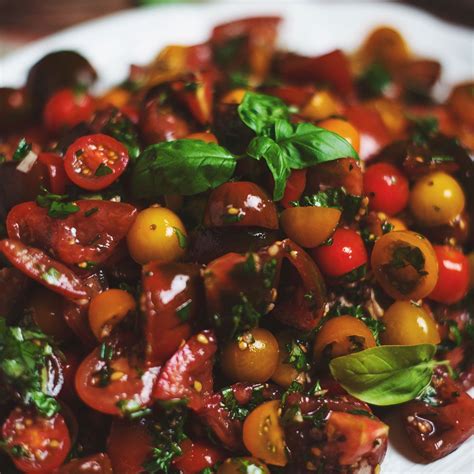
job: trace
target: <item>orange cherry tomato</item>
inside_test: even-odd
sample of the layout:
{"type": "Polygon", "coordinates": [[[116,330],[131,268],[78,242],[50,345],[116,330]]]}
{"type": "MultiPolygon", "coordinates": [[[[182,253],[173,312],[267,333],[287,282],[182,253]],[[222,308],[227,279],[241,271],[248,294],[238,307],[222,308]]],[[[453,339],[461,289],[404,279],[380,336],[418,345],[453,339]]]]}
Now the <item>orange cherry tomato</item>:
{"type": "Polygon", "coordinates": [[[285,466],[288,461],[285,446],[284,432],[280,424],[280,400],[272,400],[261,404],[250,413],[244,421],[243,430],[243,441],[245,446],[252,455],[268,464],[279,466],[285,466]]]}
{"type": "Polygon", "coordinates": [[[330,118],[318,123],[319,127],[329,130],[341,136],[350,143],[358,154],[360,150],[360,137],[359,132],[351,123],[347,121],[342,119],[330,118]]]}
{"type": "Polygon", "coordinates": [[[218,143],[217,137],[212,133],[210,132],[198,132],[190,134],[185,138],[189,139],[199,140],[203,141],[207,143],[218,143]]]}

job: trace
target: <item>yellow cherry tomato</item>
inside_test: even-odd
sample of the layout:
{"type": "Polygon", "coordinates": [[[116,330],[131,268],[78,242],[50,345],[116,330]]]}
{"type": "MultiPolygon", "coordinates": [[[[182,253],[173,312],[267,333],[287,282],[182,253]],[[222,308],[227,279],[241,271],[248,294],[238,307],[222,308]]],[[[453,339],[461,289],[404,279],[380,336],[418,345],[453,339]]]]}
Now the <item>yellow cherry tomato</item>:
{"type": "Polygon", "coordinates": [[[313,248],[319,245],[328,239],[333,234],[340,219],[341,213],[340,209],[321,207],[310,206],[306,207],[294,207],[285,209],[282,213],[280,219],[281,226],[287,236],[302,247],[313,248]]]}
{"type": "Polygon", "coordinates": [[[371,264],[375,277],[386,293],[396,300],[416,300],[426,297],[434,288],[438,278],[438,261],[433,248],[428,239],[417,233],[410,231],[392,231],[380,237],[375,243],[371,257],[371,264]]]}
{"type": "Polygon", "coordinates": [[[330,319],[325,323],[317,334],[314,344],[314,349],[313,353],[316,361],[327,361],[332,358],[337,357],[376,346],[376,342],[372,333],[366,324],[360,320],[352,316],[346,315],[341,315],[330,319]]]}
{"type": "Polygon", "coordinates": [[[279,349],[277,340],[269,330],[259,328],[246,332],[235,341],[229,342],[223,349],[221,362],[223,371],[226,376],[233,381],[240,382],[263,383],[270,379],[276,369],[278,362],[279,349]]]}
{"type": "Polygon", "coordinates": [[[326,129],[335,133],[339,135],[349,142],[356,152],[360,152],[360,138],[359,131],[349,122],[345,120],[341,119],[331,118],[318,123],[317,125],[322,128],[326,129]]]}
{"type": "Polygon", "coordinates": [[[387,309],[382,320],[386,328],[382,335],[382,344],[393,345],[436,344],[440,343],[440,338],[436,323],[433,318],[421,305],[408,301],[396,301],[387,309]]]}
{"type": "Polygon", "coordinates": [[[255,458],[249,457],[238,457],[234,458],[227,458],[219,467],[216,474],[270,474],[268,467],[262,462],[255,458]]]}
{"type": "Polygon", "coordinates": [[[137,263],[145,264],[153,260],[160,260],[164,262],[170,262],[178,260],[184,253],[186,245],[187,235],[184,225],[179,217],[169,209],[158,206],[152,206],[140,212],[127,235],[127,243],[130,254],[137,263]]]}
{"type": "Polygon", "coordinates": [[[245,96],[245,95],[248,91],[245,89],[241,88],[237,88],[232,90],[228,92],[223,96],[221,100],[223,103],[232,104],[240,104],[243,100],[245,96]]]}
{"type": "Polygon", "coordinates": [[[424,176],[416,182],[410,194],[410,199],[409,203],[411,211],[416,219],[423,225],[428,226],[434,226],[447,224],[461,213],[465,206],[465,196],[463,190],[456,179],[447,173],[438,171],[424,176]]]}
{"type": "Polygon", "coordinates": [[[286,388],[290,386],[292,382],[296,380],[300,372],[294,367],[291,363],[287,362],[289,358],[288,345],[297,342],[293,342],[291,336],[288,334],[284,333],[277,336],[279,351],[279,355],[277,367],[271,378],[274,382],[281,386],[286,388]]]}
{"type": "Polygon", "coordinates": [[[91,330],[98,340],[102,340],[110,334],[115,325],[125,318],[131,312],[136,308],[136,302],[130,293],[126,291],[118,289],[109,289],[93,297],[90,304],[88,313],[91,330]]]}
{"type": "Polygon", "coordinates": [[[342,107],[339,101],[328,91],[322,90],[316,92],[300,112],[302,116],[310,120],[321,120],[333,115],[337,115],[341,113],[342,107]]]}
{"type": "Polygon", "coordinates": [[[288,463],[285,446],[284,432],[280,424],[280,400],[274,400],[263,403],[255,408],[247,417],[244,422],[243,429],[243,441],[246,448],[252,455],[270,465],[284,466],[288,463]]]}

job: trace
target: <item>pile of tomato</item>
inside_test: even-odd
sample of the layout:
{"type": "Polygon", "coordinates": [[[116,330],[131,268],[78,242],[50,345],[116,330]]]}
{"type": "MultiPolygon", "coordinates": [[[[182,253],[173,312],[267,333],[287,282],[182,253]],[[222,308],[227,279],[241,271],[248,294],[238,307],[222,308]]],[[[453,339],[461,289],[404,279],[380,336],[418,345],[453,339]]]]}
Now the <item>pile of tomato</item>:
{"type": "Polygon", "coordinates": [[[445,102],[437,102],[430,93],[442,70],[438,61],[416,57],[396,30],[379,27],[351,56],[337,49],[322,56],[304,56],[275,49],[279,17],[241,19],[215,27],[208,42],[192,46],[168,46],[147,66],[132,66],[127,80],[98,97],[90,91],[98,76],[88,60],[72,50],[50,53],[32,66],[24,88],[0,88],[0,407],[2,472],[55,473],[311,473],[378,473],[387,448],[389,427],[383,420],[389,412],[397,412],[417,453],[431,462],[452,452],[474,433],[474,403],[466,391],[474,384],[473,357],[474,325],[474,82],[457,85],[445,102]],[[387,351],[406,349],[417,358],[430,351],[437,356],[402,367],[414,378],[406,387],[376,395],[377,387],[344,378],[332,361],[351,361],[385,347],[387,351]]]}

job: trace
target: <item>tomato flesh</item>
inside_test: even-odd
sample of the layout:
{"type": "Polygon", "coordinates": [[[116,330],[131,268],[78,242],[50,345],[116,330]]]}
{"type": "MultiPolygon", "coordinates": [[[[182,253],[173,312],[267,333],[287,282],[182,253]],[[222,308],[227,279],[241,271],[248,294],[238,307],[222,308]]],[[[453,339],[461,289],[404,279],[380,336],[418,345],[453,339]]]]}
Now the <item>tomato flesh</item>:
{"type": "Polygon", "coordinates": [[[205,469],[213,466],[224,458],[223,452],[208,442],[202,441],[191,441],[189,438],[181,442],[180,447],[182,451],[181,455],[173,460],[173,466],[183,474],[197,474],[201,472],[205,469]]]}

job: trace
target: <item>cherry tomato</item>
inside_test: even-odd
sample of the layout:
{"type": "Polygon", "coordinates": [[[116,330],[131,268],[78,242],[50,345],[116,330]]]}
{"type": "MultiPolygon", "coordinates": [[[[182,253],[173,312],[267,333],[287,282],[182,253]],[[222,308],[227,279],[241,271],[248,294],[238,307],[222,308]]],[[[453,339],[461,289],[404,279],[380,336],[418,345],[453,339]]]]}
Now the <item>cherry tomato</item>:
{"type": "Polygon", "coordinates": [[[124,290],[116,289],[109,289],[93,297],[88,310],[89,322],[92,331],[98,340],[100,341],[109,336],[115,326],[131,312],[135,310],[136,302],[130,293],[124,290]]]}
{"type": "Polygon", "coordinates": [[[62,349],[63,358],[59,359],[61,364],[63,376],[63,385],[59,394],[59,398],[73,403],[77,401],[77,395],[75,389],[75,375],[82,359],[82,354],[77,349],[69,350],[62,349]]]}
{"type": "Polygon", "coordinates": [[[277,339],[279,352],[278,363],[276,368],[271,377],[272,381],[285,388],[289,387],[293,381],[295,381],[300,373],[288,360],[290,356],[289,354],[288,347],[292,343],[292,339],[290,335],[286,333],[277,334],[277,339]]]}
{"type": "Polygon", "coordinates": [[[47,101],[43,111],[43,121],[47,130],[52,133],[57,133],[64,129],[68,129],[73,127],[79,123],[89,120],[93,113],[94,109],[94,101],[92,97],[84,91],[69,89],[61,89],[53,94],[47,101]]]}
{"type": "Polygon", "coordinates": [[[325,362],[333,358],[359,351],[376,346],[376,342],[372,333],[365,323],[355,317],[345,315],[332,318],[325,323],[317,334],[314,344],[314,357],[317,362],[325,362]]]}
{"type": "Polygon", "coordinates": [[[298,201],[303,193],[306,185],[306,176],[307,170],[303,169],[301,170],[292,170],[290,175],[287,181],[284,194],[282,199],[280,200],[280,204],[285,208],[293,207],[291,205],[291,201],[298,201]]]}
{"type": "Polygon", "coordinates": [[[227,458],[219,467],[216,474],[252,474],[250,473],[259,474],[271,474],[267,466],[256,458],[246,457],[227,458]]]}
{"type": "Polygon", "coordinates": [[[247,92],[247,89],[239,88],[235,89],[233,89],[228,92],[221,98],[221,102],[228,104],[240,104],[243,100],[247,92]]]}
{"type": "Polygon", "coordinates": [[[238,336],[237,340],[227,343],[223,350],[221,361],[222,369],[225,375],[233,381],[256,383],[263,383],[270,379],[277,367],[279,351],[278,342],[270,331],[260,328],[255,328],[238,336]]]}
{"type": "Polygon", "coordinates": [[[182,452],[179,456],[173,459],[172,465],[183,474],[197,474],[208,468],[212,467],[224,458],[222,451],[212,444],[206,441],[201,441],[186,439],[179,444],[182,452]]]}
{"type": "Polygon", "coordinates": [[[38,156],[38,161],[46,166],[48,172],[49,178],[49,184],[48,189],[51,193],[56,194],[65,194],[66,190],[66,185],[70,183],[65,171],[64,161],[59,155],[52,153],[40,153],[38,156]]]}
{"type": "Polygon", "coordinates": [[[91,191],[96,191],[106,188],[120,177],[124,171],[129,161],[128,151],[125,145],[110,136],[100,134],[82,136],[68,147],[65,157],[65,170],[68,177],[73,183],[82,188],[91,191]]]}
{"type": "Polygon", "coordinates": [[[362,239],[358,233],[353,230],[344,228],[338,228],[331,237],[332,241],[330,244],[321,246],[313,249],[310,252],[316,263],[324,275],[333,278],[341,277],[346,274],[367,263],[367,252],[362,239]]]}
{"type": "Polygon", "coordinates": [[[392,231],[380,237],[376,242],[371,255],[371,264],[375,277],[386,293],[396,300],[417,300],[427,296],[434,288],[438,278],[438,264],[435,252],[429,241],[421,235],[411,231],[392,231]]]}
{"type": "MultiPolygon", "coordinates": [[[[340,103],[336,97],[330,92],[325,90],[319,90],[313,95],[300,112],[302,116],[310,120],[320,120],[325,119],[328,117],[341,114],[342,108],[340,103]]],[[[346,126],[345,130],[350,131],[349,135],[356,140],[357,145],[359,141],[358,132],[354,129],[346,126]]],[[[333,130],[330,125],[329,127],[323,127],[338,133],[337,129],[333,130]]],[[[352,146],[358,151],[358,147],[352,146]]],[[[331,120],[327,120],[328,123],[331,120]]]]}
{"type": "Polygon", "coordinates": [[[141,300],[141,308],[145,318],[146,360],[148,365],[163,365],[178,349],[183,340],[187,340],[192,334],[192,325],[200,313],[201,306],[203,302],[202,285],[200,274],[200,269],[198,265],[178,263],[165,263],[155,261],[146,265],[143,270],[143,292],[141,300]]]}
{"type": "Polygon", "coordinates": [[[111,462],[107,454],[101,453],[85,457],[73,459],[66,464],[54,471],[53,474],[113,474],[111,462]]]}
{"type": "Polygon", "coordinates": [[[9,453],[16,467],[21,471],[32,473],[36,472],[40,473],[49,472],[61,465],[66,458],[71,446],[70,436],[64,419],[60,414],[56,414],[49,418],[45,418],[30,409],[16,407],[2,426],[2,435],[5,445],[4,449],[9,453]]]}
{"type": "Polygon", "coordinates": [[[280,415],[279,417],[280,403],[279,399],[262,403],[253,410],[247,417],[244,422],[243,429],[243,441],[246,448],[252,455],[270,465],[285,466],[288,461],[285,449],[284,433],[280,423],[280,415]]]}
{"type": "Polygon", "coordinates": [[[333,132],[339,135],[345,139],[354,149],[358,153],[360,150],[360,138],[358,130],[349,122],[345,120],[339,119],[331,118],[318,123],[318,126],[333,132]]]}
{"type": "Polygon", "coordinates": [[[156,366],[145,370],[140,367],[139,361],[135,361],[132,353],[127,354],[130,348],[113,345],[105,348],[101,346],[97,348],[85,358],[77,370],[75,378],[75,385],[77,393],[84,403],[102,413],[114,415],[121,415],[123,410],[117,405],[121,402],[129,404],[142,409],[151,403],[151,395],[159,370],[156,366]]]}
{"type": "Polygon", "coordinates": [[[402,345],[429,344],[438,344],[440,341],[440,336],[434,319],[424,308],[412,302],[406,301],[396,301],[386,310],[382,320],[386,328],[382,335],[383,344],[402,345]]]}
{"type": "Polygon", "coordinates": [[[364,173],[364,192],[369,198],[369,208],[376,211],[380,211],[390,216],[397,214],[403,210],[408,203],[409,195],[408,179],[394,166],[388,163],[382,162],[369,166],[364,173]]]}
{"type": "Polygon", "coordinates": [[[468,258],[469,268],[470,280],[470,284],[469,286],[471,289],[474,288],[474,251],[473,251],[469,253],[468,258]]]}
{"type": "Polygon", "coordinates": [[[437,283],[433,290],[428,296],[431,300],[446,304],[454,304],[461,300],[466,294],[469,288],[469,262],[467,257],[461,252],[449,246],[434,245],[433,248],[437,258],[439,271],[437,283]]]}
{"type": "Polygon", "coordinates": [[[0,242],[0,250],[10,263],[31,278],[55,292],[61,294],[69,299],[78,300],[87,298],[87,291],[82,282],[71,270],[60,263],[50,258],[43,252],[35,248],[26,246],[19,241],[10,239],[5,239],[0,242]]]}
{"type": "MultiPolygon", "coordinates": [[[[311,102],[313,95],[316,96],[315,87],[312,85],[305,86],[285,84],[281,85],[267,87],[263,86],[262,88],[262,92],[269,95],[278,97],[288,105],[292,105],[300,108],[311,102]]],[[[320,91],[324,94],[329,94],[325,91],[320,91]]],[[[324,102],[324,100],[320,102],[324,102]]]]}
{"type": "Polygon", "coordinates": [[[254,226],[274,229],[278,229],[278,217],[274,203],[260,187],[254,183],[240,181],[242,182],[229,182],[223,184],[211,192],[205,213],[204,220],[204,224],[209,227],[215,227],[231,225],[240,226],[254,226]]]}
{"type": "Polygon", "coordinates": [[[163,367],[153,389],[154,398],[160,400],[186,399],[188,407],[197,411],[203,404],[204,397],[212,392],[213,386],[212,370],[213,366],[213,357],[217,349],[216,339],[212,331],[205,330],[192,337],[180,348],[176,352],[163,367]]]}

